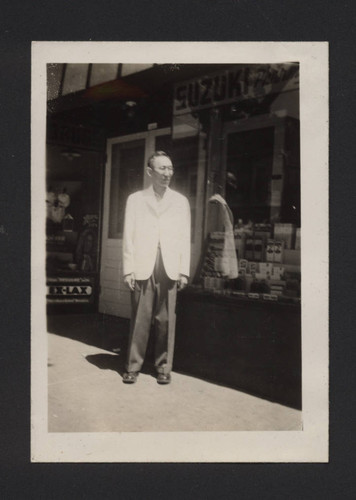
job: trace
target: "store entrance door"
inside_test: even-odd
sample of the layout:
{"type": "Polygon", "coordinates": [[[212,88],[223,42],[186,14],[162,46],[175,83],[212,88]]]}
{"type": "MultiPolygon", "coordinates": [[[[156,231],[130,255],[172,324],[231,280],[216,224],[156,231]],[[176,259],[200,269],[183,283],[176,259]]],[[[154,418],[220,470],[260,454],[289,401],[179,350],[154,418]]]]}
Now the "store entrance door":
{"type": "Polygon", "coordinates": [[[127,198],[129,194],[145,187],[145,166],[150,155],[155,151],[156,137],[170,134],[170,128],[154,130],[111,139],[107,140],[107,158],[104,194],[103,228],[102,241],[100,284],[99,312],[126,318],[130,318],[130,294],[123,282],[122,257],[122,244],[124,213],[127,198]]]}

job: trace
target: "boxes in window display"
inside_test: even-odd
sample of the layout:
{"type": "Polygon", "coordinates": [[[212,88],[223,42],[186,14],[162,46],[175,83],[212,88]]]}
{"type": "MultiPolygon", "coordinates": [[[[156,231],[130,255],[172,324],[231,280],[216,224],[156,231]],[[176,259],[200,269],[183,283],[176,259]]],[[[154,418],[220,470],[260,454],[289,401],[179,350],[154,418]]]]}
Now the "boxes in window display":
{"type": "Polygon", "coordinates": [[[274,237],[271,237],[272,233],[272,224],[255,224],[254,229],[239,228],[234,230],[236,252],[239,259],[243,258],[249,261],[285,263],[296,265],[300,265],[300,256],[298,253],[300,250],[300,228],[296,229],[293,224],[276,223],[274,226],[274,237]]]}
{"type": "Polygon", "coordinates": [[[293,241],[295,233],[295,227],[293,224],[287,223],[275,223],[274,228],[274,239],[277,240],[284,242],[284,248],[289,249],[293,249],[293,241]]]}
{"type": "Polygon", "coordinates": [[[267,242],[266,253],[266,258],[267,262],[275,262],[277,263],[282,262],[283,256],[284,242],[282,241],[277,240],[273,239],[269,239],[267,242]]]}
{"type": "Polygon", "coordinates": [[[273,266],[272,275],[272,279],[276,280],[280,280],[283,277],[284,273],[284,267],[282,266],[273,266]]]}
{"type": "Polygon", "coordinates": [[[259,265],[259,277],[261,277],[261,279],[268,279],[272,276],[273,270],[273,264],[268,262],[261,262],[259,265]]]}
{"type": "Polygon", "coordinates": [[[253,261],[261,261],[263,257],[264,251],[263,244],[263,240],[260,238],[250,238],[250,237],[246,239],[244,256],[246,260],[253,261]]]}
{"type": "Polygon", "coordinates": [[[258,223],[254,225],[254,238],[257,240],[262,240],[261,249],[261,253],[260,258],[256,259],[257,260],[264,261],[266,258],[266,248],[268,239],[271,239],[272,233],[272,225],[267,223],[261,224],[263,223],[258,223]]]}
{"type": "Polygon", "coordinates": [[[283,253],[284,243],[281,241],[279,241],[275,240],[274,249],[274,262],[280,263],[281,262],[282,262],[283,257],[283,253]]]}
{"type": "Polygon", "coordinates": [[[248,260],[261,261],[265,260],[265,251],[268,238],[271,238],[272,230],[272,225],[264,223],[257,223],[252,227],[251,225],[242,227],[239,226],[235,227],[234,234],[236,251],[238,258],[244,258],[248,260]]]}
{"type": "Polygon", "coordinates": [[[264,251],[263,240],[259,238],[255,238],[254,241],[254,260],[257,261],[261,261],[263,258],[264,251]]]}
{"type": "Polygon", "coordinates": [[[239,276],[244,276],[247,272],[248,261],[245,259],[239,259],[238,264],[238,268],[239,276]]]}
{"type": "Polygon", "coordinates": [[[201,274],[201,283],[206,290],[219,294],[245,296],[249,294],[259,294],[259,299],[275,300],[281,296],[286,297],[300,297],[300,278],[289,276],[290,272],[297,273],[300,262],[300,252],[292,247],[300,245],[300,231],[298,227],[295,242],[291,237],[292,224],[276,225],[276,234],[282,234],[285,230],[285,237],[279,239],[271,237],[272,231],[272,225],[255,224],[253,231],[252,227],[235,228],[234,232],[236,253],[238,257],[238,278],[230,280],[223,276],[225,265],[223,256],[224,232],[214,232],[210,234],[201,274]],[[285,248],[289,245],[293,248],[285,248]]]}
{"type": "Polygon", "coordinates": [[[268,239],[266,247],[266,258],[267,262],[273,262],[274,260],[274,240],[268,239]]]}
{"type": "Polygon", "coordinates": [[[280,271],[273,274],[272,279],[269,280],[269,284],[270,288],[272,294],[281,295],[283,294],[285,289],[286,283],[282,278],[283,276],[283,268],[281,268],[280,271]]]}

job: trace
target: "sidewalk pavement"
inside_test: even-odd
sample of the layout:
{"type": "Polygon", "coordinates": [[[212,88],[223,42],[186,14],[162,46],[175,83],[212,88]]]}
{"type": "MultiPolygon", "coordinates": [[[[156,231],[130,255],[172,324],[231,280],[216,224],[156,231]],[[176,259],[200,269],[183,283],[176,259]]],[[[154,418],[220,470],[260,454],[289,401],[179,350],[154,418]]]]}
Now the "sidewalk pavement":
{"type": "Polygon", "coordinates": [[[142,431],[151,432],[174,431],[301,430],[302,412],[231,389],[180,373],[172,372],[172,384],[164,386],[158,385],[152,369],[145,368],[139,376],[136,384],[130,385],[123,384],[121,376],[123,371],[127,326],[123,320],[105,317],[107,332],[98,334],[98,327],[104,320],[97,315],[66,315],[49,318],[48,400],[49,432],[129,432],[142,431]]]}

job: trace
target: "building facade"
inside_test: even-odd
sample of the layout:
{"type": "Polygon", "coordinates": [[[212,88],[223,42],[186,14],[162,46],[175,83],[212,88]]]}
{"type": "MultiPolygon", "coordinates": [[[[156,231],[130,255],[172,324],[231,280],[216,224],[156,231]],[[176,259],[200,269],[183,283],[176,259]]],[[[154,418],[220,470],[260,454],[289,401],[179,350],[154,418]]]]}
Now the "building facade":
{"type": "Polygon", "coordinates": [[[282,63],[270,65],[190,65],[48,64],[47,196],[47,264],[49,304],[76,307],[88,307],[92,310],[124,317],[129,317],[129,293],[123,288],[121,248],[124,209],[127,195],[146,186],[145,167],[148,158],[155,149],[162,149],[172,156],[176,170],[172,187],[189,197],[192,214],[192,282],[199,282],[197,274],[209,229],[208,199],[217,192],[226,200],[234,217],[235,226],[251,228],[253,224],[283,223],[292,225],[294,233],[300,224],[299,88],[298,64],[282,63]]]}

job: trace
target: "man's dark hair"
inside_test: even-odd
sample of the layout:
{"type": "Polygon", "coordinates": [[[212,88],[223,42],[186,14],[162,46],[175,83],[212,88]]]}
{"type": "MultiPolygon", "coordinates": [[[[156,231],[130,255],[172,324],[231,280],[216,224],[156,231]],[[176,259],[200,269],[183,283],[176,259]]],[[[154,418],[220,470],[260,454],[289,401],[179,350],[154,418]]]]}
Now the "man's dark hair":
{"type": "Polygon", "coordinates": [[[162,156],[166,157],[170,160],[172,161],[169,155],[165,152],[161,150],[157,151],[155,151],[149,158],[147,163],[148,167],[153,168],[153,161],[156,157],[160,157],[162,156]]]}

